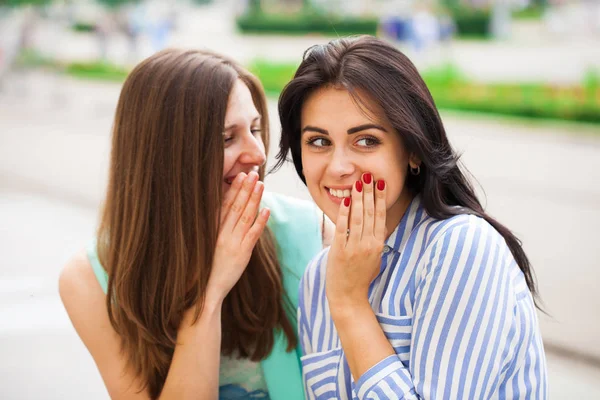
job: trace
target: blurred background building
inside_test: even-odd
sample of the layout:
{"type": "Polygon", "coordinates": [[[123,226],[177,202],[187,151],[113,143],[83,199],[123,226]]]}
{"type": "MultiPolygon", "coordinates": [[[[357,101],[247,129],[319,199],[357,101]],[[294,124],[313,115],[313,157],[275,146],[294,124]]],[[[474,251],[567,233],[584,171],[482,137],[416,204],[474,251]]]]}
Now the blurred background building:
{"type": "MultiPolygon", "coordinates": [[[[377,35],[399,47],[415,62],[431,90],[452,141],[475,178],[489,212],[514,230],[522,240],[536,272],[541,295],[547,314],[539,315],[548,357],[551,399],[600,399],[600,245],[600,0],[188,0],[184,1],[70,0],[0,0],[0,399],[102,399],[108,397],[90,356],[77,338],[57,295],[57,277],[67,259],[92,239],[107,177],[110,130],[120,87],[129,70],[143,58],[167,46],[215,49],[240,61],[260,77],[267,91],[274,137],[269,159],[272,164],[279,133],[276,103],[278,93],[292,75],[307,47],[344,35],[365,33],[377,35]]],[[[307,199],[308,194],[289,166],[266,178],[268,189],[307,199]]]]}

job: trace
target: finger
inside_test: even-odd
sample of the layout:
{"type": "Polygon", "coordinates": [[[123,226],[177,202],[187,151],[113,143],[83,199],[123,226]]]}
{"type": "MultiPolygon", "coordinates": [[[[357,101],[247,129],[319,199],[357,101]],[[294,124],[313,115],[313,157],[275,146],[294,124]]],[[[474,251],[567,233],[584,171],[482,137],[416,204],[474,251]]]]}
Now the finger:
{"type": "Polygon", "coordinates": [[[350,214],[349,223],[349,227],[350,231],[348,237],[348,244],[358,244],[362,236],[363,218],[363,184],[361,180],[358,180],[353,187],[351,197],[352,195],[352,209],[350,214]]]}
{"type": "Polygon", "coordinates": [[[244,210],[235,227],[234,228],[233,235],[242,238],[246,235],[256,218],[264,188],[264,182],[257,181],[255,185],[248,201],[244,210]]]}
{"type": "Polygon", "coordinates": [[[250,172],[242,184],[242,185],[230,208],[228,213],[225,217],[222,230],[226,232],[232,232],[240,217],[246,207],[246,205],[251,194],[258,179],[258,174],[255,172],[250,172]]]}
{"type": "Polygon", "coordinates": [[[374,191],[373,177],[371,173],[365,173],[362,175],[363,189],[363,220],[362,235],[363,237],[367,236],[368,237],[373,236],[374,232],[374,223],[375,203],[373,191],[374,191]]]}
{"type": "Polygon", "coordinates": [[[387,211],[386,198],[386,184],[384,180],[380,180],[376,182],[375,197],[375,211],[374,234],[375,238],[379,240],[384,241],[386,237],[386,231],[387,233],[386,224],[387,211]]]}
{"type": "Polygon", "coordinates": [[[242,248],[249,249],[253,249],[264,230],[267,224],[270,214],[270,210],[267,208],[263,208],[260,212],[254,223],[245,236],[242,242],[242,248]]]}
{"type": "Polygon", "coordinates": [[[229,190],[225,193],[221,209],[221,215],[220,220],[222,224],[232,205],[235,199],[241,188],[243,183],[247,176],[244,172],[240,172],[233,181],[229,190]]]}
{"type": "Polygon", "coordinates": [[[340,205],[336,222],[336,227],[332,247],[338,247],[342,248],[345,247],[347,239],[348,219],[349,218],[351,202],[351,198],[349,197],[343,199],[340,205]]]}

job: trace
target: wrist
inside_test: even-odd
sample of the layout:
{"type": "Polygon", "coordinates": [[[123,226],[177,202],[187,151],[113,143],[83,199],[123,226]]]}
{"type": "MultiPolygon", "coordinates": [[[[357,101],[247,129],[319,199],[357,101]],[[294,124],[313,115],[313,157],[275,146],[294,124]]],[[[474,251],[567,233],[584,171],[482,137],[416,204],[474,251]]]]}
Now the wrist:
{"type": "Polygon", "coordinates": [[[202,310],[200,310],[197,321],[195,318],[199,305],[192,307],[185,312],[182,327],[189,328],[199,324],[201,320],[208,321],[217,321],[220,323],[222,304],[223,304],[223,297],[214,294],[210,294],[207,292],[203,303],[202,310]]]}
{"type": "Polygon", "coordinates": [[[347,297],[341,297],[332,299],[328,298],[329,306],[332,317],[337,323],[343,323],[346,321],[354,321],[357,316],[365,312],[373,313],[373,312],[367,296],[360,296],[359,298],[347,297]]]}

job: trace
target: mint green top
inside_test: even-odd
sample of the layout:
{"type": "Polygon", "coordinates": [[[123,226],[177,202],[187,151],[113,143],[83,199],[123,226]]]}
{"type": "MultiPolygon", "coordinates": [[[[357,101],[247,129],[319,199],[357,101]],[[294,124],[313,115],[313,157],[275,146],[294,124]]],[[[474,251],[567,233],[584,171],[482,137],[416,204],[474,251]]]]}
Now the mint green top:
{"type": "MultiPolygon", "coordinates": [[[[278,256],[282,268],[284,289],[297,310],[299,282],[308,263],[322,249],[321,221],[318,217],[317,208],[309,202],[277,194],[265,192],[263,196],[262,206],[267,207],[272,211],[268,224],[276,239],[278,256]]],[[[260,366],[246,362],[246,368],[261,368],[263,376],[255,380],[266,384],[268,395],[259,398],[274,400],[304,400],[304,392],[301,371],[300,356],[301,352],[299,346],[293,352],[286,352],[287,343],[283,334],[277,331],[274,346],[268,357],[260,362],[260,366]]],[[[87,255],[96,276],[104,292],[107,293],[108,281],[108,276],[98,259],[95,240],[87,249],[87,255]]],[[[221,369],[219,382],[232,381],[231,373],[225,374],[221,369]]],[[[298,326],[294,314],[290,319],[294,327],[298,326]]],[[[230,398],[220,389],[220,399],[230,398]]],[[[257,392],[253,392],[239,398],[250,398],[257,392]]],[[[257,371],[250,371],[249,376],[257,371]]],[[[231,359],[226,361],[231,364],[231,359]]]]}

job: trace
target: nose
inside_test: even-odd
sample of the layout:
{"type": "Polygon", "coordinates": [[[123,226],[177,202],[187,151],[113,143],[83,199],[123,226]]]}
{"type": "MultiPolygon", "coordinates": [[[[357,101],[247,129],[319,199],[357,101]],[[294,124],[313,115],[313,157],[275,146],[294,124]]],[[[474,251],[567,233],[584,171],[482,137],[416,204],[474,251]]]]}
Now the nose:
{"type": "Polygon", "coordinates": [[[345,150],[343,147],[339,147],[333,152],[329,163],[327,167],[327,173],[331,176],[336,179],[347,177],[352,175],[356,171],[356,167],[351,157],[345,150]]]}
{"type": "Polygon", "coordinates": [[[265,164],[266,160],[265,148],[261,136],[255,136],[249,131],[248,134],[244,135],[244,140],[242,152],[239,158],[239,162],[249,165],[257,166],[261,166],[265,164]]]}

